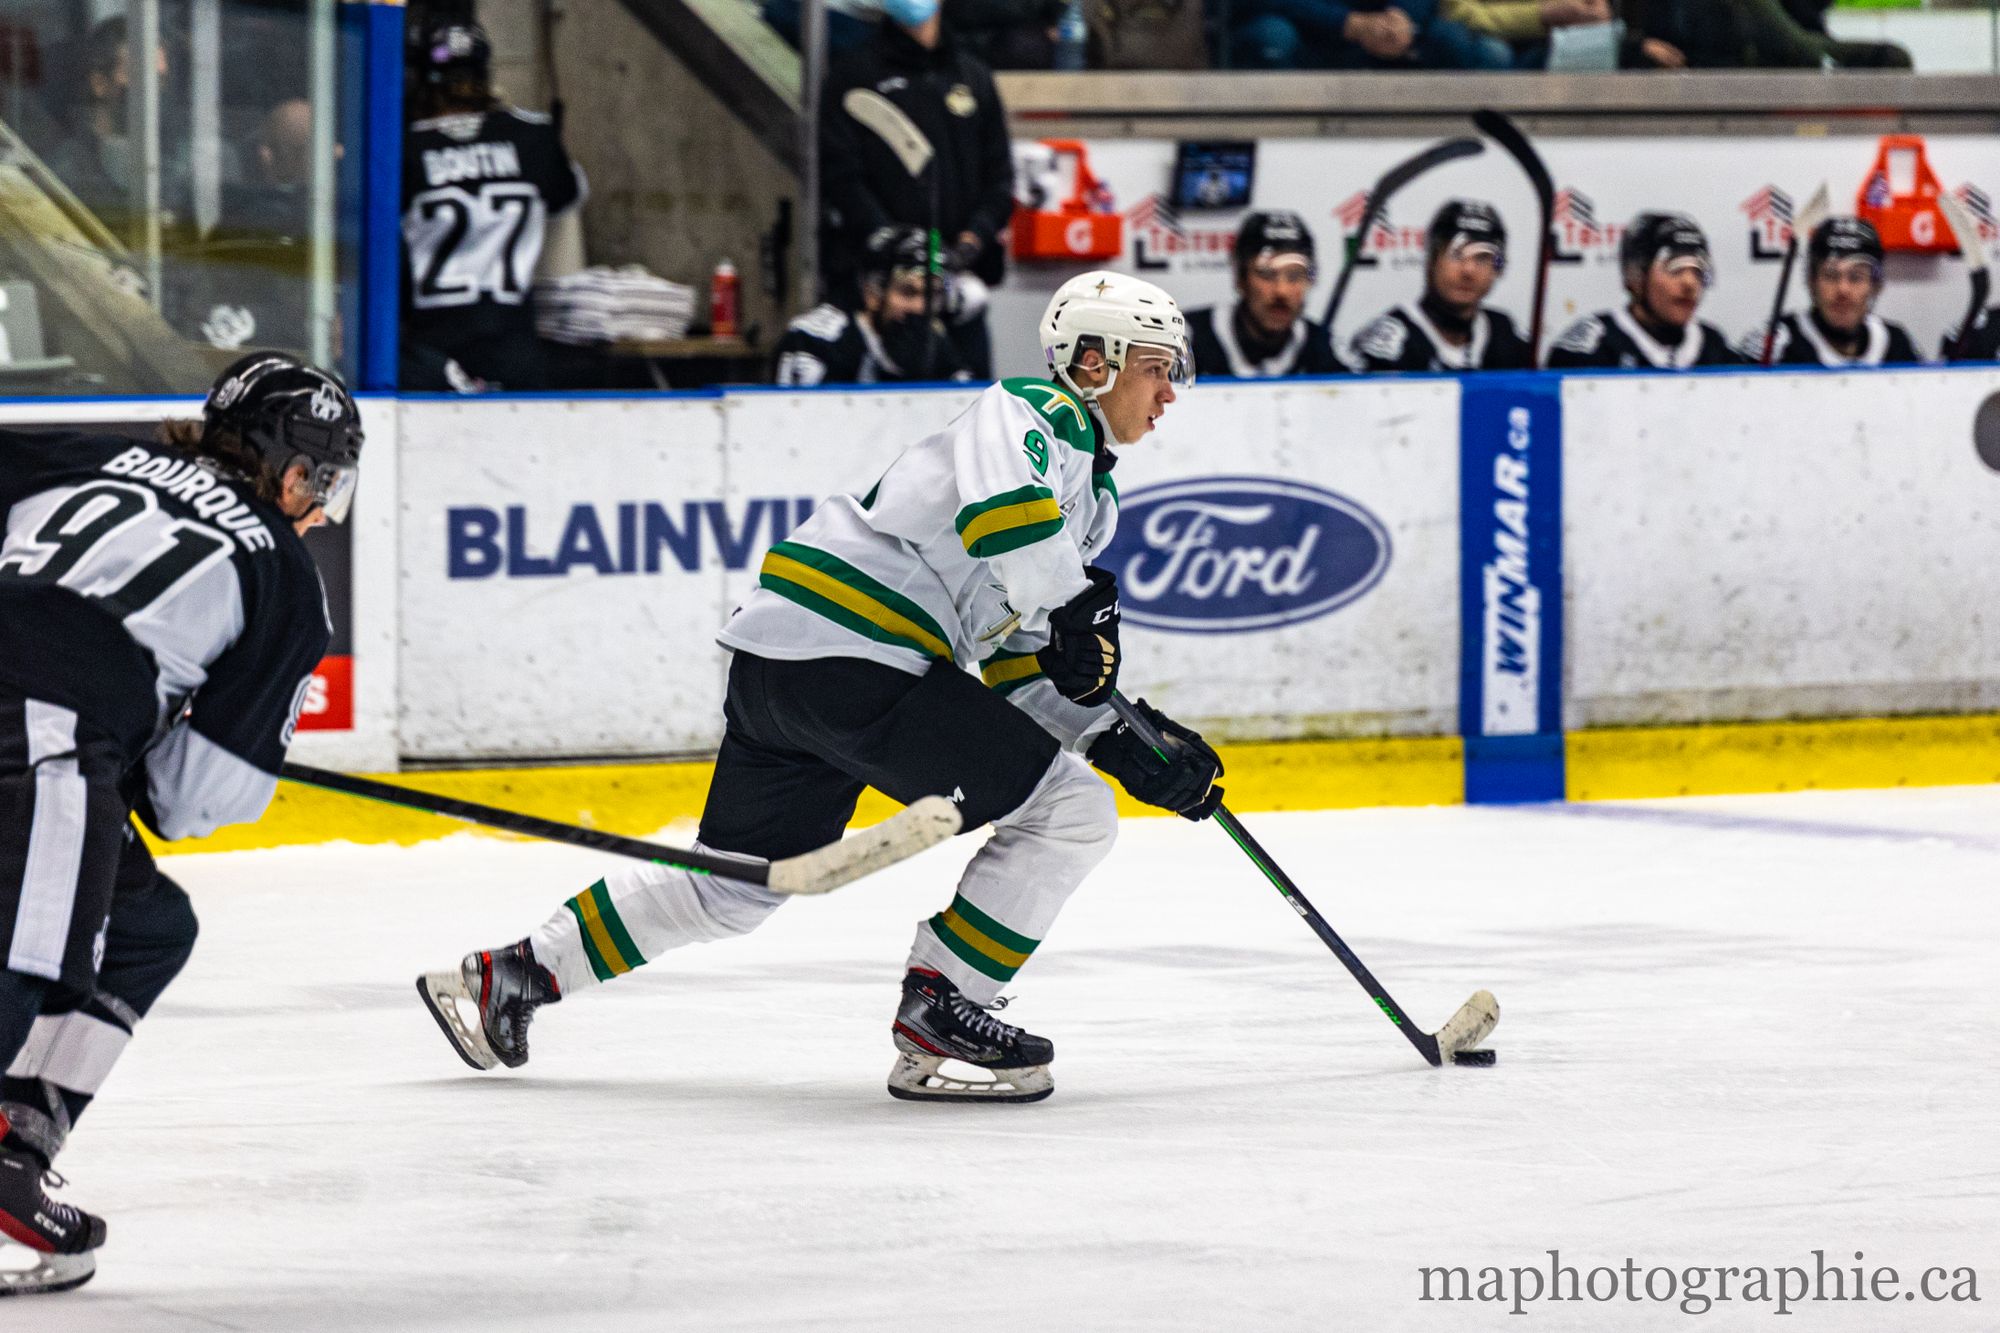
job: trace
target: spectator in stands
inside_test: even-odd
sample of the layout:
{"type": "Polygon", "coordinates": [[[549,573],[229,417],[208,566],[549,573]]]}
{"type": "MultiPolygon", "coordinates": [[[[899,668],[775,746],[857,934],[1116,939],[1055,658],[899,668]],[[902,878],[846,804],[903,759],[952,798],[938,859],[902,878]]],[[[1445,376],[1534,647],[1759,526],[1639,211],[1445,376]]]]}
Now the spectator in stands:
{"type": "MultiPolygon", "coordinates": [[[[867,43],[872,36],[881,10],[875,0],[826,0],[827,50],[830,56],[843,54],[867,43]]],[[[759,12],[765,21],[794,49],[801,48],[801,0],[764,0],[759,12]]]]}
{"type": "Polygon", "coordinates": [[[1730,346],[1721,331],[1695,317],[1712,277],[1712,264],[1706,236],[1692,219],[1676,213],[1642,212],[1627,230],[1620,244],[1621,273],[1628,297],[1627,306],[1594,314],[1574,323],[1552,347],[1546,364],[1552,368],[1638,368],[1676,370],[1697,366],[1740,364],[1743,359],[1730,346]]]}
{"type": "Polygon", "coordinates": [[[1514,56],[1506,41],[1440,15],[1438,0],[1355,0],[1237,0],[1231,37],[1234,63],[1238,68],[1380,70],[1412,68],[1501,70],[1513,68],[1514,56]]]}
{"type": "Polygon", "coordinates": [[[1308,319],[1305,306],[1317,275],[1315,239],[1302,218],[1293,212],[1261,211],[1250,213],[1239,226],[1232,257],[1237,299],[1225,315],[1214,306],[1190,310],[1186,317],[1198,377],[1247,378],[1340,373],[1347,369],[1335,354],[1327,328],[1308,319]]]}
{"type": "MultiPolygon", "coordinates": [[[[1013,165],[1005,112],[988,67],[963,50],[943,26],[938,0],[887,0],[883,21],[871,42],[833,62],[820,120],[823,206],[821,256],[827,295],[851,309],[858,300],[857,282],[866,241],[880,227],[897,224],[936,230],[950,263],[991,287],[1003,277],[1005,258],[998,236],[1013,211],[1013,165]],[[899,132],[877,113],[893,107],[927,139],[932,155],[920,172],[913,174],[896,148],[899,132]]],[[[991,376],[990,338],[982,310],[949,325],[962,362],[976,379],[991,376]]]]}
{"type": "Polygon", "coordinates": [[[1530,368],[1531,350],[1506,313],[1483,304],[1506,264],[1506,232],[1498,212],[1488,203],[1453,198],[1436,212],[1427,231],[1425,290],[1417,303],[1394,306],[1362,329],[1352,342],[1347,360],[1359,370],[1426,372],[1530,368]]]}
{"type": "MultiPolygon", "coordinates": [[[[67,115],[69,135],[46,155],[46,165],[106,227],[129,243],[137,237],[139,218],[133,204],[141,147],[132,137],[130,119],[131,67],[126,19],[112,16],[93,27],[86,41],[78,100],[67,115]]],[[[161,227],[170,236],[190,219],[190,175],[185,136],[161,134],[161,227]]],[[[171,68],[164,44],[156,52],[162,107],[172,105],[171,68]]]]}
{"type": "Polygon", "coordinates": [[[859,276],[860,305],[851,309],[828,301],[792,321],[776,350],[774,378],[777,384],[795,386],[969,379],[940,320],[926,316],[929,248],[926,232],[916,227],[884,226],[869,239],[859,276]]]}
{"type": "Polygon", "coordinates": [[[1501,40],[1510,46],[1516,68],[1540,68],[1547,65],[1551,38],[1554,31],[1612,22],[1611,0],[1443,0],[1442,15],[1475,33],[1501,40]]]}
{"type": "MultiPolygon", "coordinates": [[[[1882,289],[1885,249],[1874,226],[1852,216],[1829,217],[1814,228],[1807,245],[1807,284],[1811,301],[1806,311],[1783,314],[1770,338],[1772,364],[1835,366],[1913,364],[1922,360],[1907,330],[1872,313],[1882,289]]],[[[1759,325],[1737,345],[1744,359],[1762,364],[1768,326],[1759,325]]]]}
{"type": "Polygon", "coordinates": [[[967,51],[995,70],[1048,70],[1055,65],[1057,25],[1067,8],[1067,0],[945,0],[943,13],[946,28],[967,51]]]}
{"type": "Polygon", "coordinates": [[[1750,68],[1773,67],[1814,68],[1863,67],[1910,68],[1909,53],[1891,43],[1843,43],[1825,33],[1823,13],[1829,0],[1621,0],[1619,14],[1628,23],[1628,49],[1642,52],[1627,64],[1650,64],[1671,68],[1750,68]]]}
{"type": "Polygon", "coordinates": [[[304,350],[308,348],[310,198],[313,111],[307,99],[291,97],[269,111],[247,156],[251,178],[224,190],[222,219],[201,245],[185,253],[176,287],[177,322],[212,346],[233,351],[253,346],[304,350]]]}
{"type": "Polygon", "coordinates": [[[508,107],[494,96],[490,80],[491,43],[476,24],[447,24],[432,30],[419,50],[418,94],[404,149],[402,230],[405,252],[401,387],[423,391],[536,390],[548,387],[548,370],[529,299],[548,220],[581,202],[585,184],[549,117],[508,107]]]}

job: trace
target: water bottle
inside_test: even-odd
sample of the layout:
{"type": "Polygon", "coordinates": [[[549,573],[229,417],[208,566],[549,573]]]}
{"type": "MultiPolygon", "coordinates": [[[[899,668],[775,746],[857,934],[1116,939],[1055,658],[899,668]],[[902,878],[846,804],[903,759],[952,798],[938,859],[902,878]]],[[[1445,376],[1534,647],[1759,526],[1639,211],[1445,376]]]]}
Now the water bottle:
{"type": "Polygon", "coordinates": [[[710,315],[711,335],[719,338],[737,335],[739,313],[739,282],[737,272],[732,262],[725,258],[716,267],[712,276],[710,298],[710,315]]]}
{"type": "Polygon", "coordinates": [[[1079,71],[1085,68],[1085,46],[1087,31],[1082,0],[1070,0],[1057,23],[1053,67],[1057,71],[1079,71]]]}

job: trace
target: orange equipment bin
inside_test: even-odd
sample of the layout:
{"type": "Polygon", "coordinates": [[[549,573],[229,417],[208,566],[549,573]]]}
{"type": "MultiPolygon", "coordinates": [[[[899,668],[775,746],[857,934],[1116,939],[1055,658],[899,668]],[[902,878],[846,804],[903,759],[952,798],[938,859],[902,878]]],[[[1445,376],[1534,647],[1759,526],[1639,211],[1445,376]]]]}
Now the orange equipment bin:
{"type": "Polygon", "coordinates": [[[1069,197],[1051,209],[1036,211],[1017,205],[1011,220],[1011,254],[1018,260],[1070,261],[1115,259],[1124,252],[1123,217],[1112,211],[1109,191],[1089,170],[1085,145],[1077,140],[1050,139],[1040,141],[1058,159],[1073,158],[1075,165],[1074,187],[1069,197]]]}
{"type": "Polygon", "coordinates": [[[1857,199],[1856,215],[1875,226],[1887,251],[1933,253],[1957,251],[1958,241],[1936,202],[1942,188],[1927,159],[1925,142],[1921,136],[1896,134],[1882,137],[1875,165],[1864,180],[1857,199]]]}

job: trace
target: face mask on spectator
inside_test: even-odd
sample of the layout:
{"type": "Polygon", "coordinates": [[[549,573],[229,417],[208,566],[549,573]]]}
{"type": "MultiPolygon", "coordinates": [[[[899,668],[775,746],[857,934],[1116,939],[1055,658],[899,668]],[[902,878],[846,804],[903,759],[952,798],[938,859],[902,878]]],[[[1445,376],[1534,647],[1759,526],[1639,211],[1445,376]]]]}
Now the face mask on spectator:
{"type": "Polygon", "coordinates": [[[883,0],[882,10],[886,17],[901,26],[911,28],[921,26],[939,12],[940,0],[883,0]]]}

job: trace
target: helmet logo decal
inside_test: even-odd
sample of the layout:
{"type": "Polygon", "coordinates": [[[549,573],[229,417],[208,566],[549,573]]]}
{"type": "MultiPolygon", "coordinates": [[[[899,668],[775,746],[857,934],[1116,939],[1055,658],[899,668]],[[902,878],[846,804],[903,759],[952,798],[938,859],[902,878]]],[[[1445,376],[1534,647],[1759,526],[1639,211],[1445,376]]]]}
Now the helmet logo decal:
{"type": "Polygon", "coordinates": [[[214,390],[213,406],[218,409],[228,409],[241,399],[247,387],[247,376],[239,375],[229,379],[214,390]]]}
{"type": "Polygon", "coordinates": [[[338,420],[343,414],[342,406],[332,386],[323,383],[315,391],[310,401],[309,408],[313,417],[318,420],[329,422],[338,420]]]}

